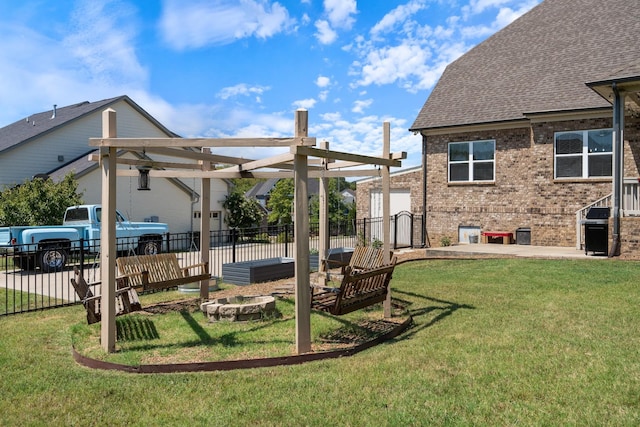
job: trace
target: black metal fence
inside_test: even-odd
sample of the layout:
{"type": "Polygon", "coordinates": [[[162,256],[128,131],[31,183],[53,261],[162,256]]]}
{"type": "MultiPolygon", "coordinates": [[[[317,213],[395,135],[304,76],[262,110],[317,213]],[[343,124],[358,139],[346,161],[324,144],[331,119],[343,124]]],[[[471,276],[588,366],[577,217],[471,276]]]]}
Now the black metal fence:
{"type": "MultiPolygon", "coordinates": [[[[12,247],[0,252],[0,316],[75,304],[80,302],[70,282],[74,272],[74,268],[78,268],[88,282],[100,281],[100,241],[63,243],[57,246],[49,244],[46,248],[38,248],[18,254],[12,247]]],[[[210,232],[209,266],[212,277],[222,277],[222,264],[279,257],[294,258],[294,225],[284,225],[259,228],[214,231],[210,232]]],[[[329,224],[330,248],[349,248],[357,245],[382,244],[382,220],[373,218],[338,224],[329,224]]],[[[395,249],[406,247],[422,247],[425,239],[423,217],[404,213],[392,216],[391,225],[391,246],[395,249]]],[[[175,252],[182,266],[199,263],[200,236],[198,232],[190,233],[176,233],[167,235],[162,242],[155,242],[157,250],[175,252]]],[[[135,256],[154,249],[140,245],[131,239],[117,239],[118,256],[135,256]]],[[[308,237],[311,251],[317,251],[319,240],[319,228],[317,223],[311,223],[308,237]]]]}

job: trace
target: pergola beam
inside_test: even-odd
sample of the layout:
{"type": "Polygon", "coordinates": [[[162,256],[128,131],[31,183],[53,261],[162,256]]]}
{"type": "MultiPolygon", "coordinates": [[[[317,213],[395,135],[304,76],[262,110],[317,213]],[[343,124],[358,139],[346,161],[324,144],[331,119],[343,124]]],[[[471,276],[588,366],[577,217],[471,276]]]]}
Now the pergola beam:
{"type": "Polygon", "coordinates": [[[287,153],[283,153],[285,154],[278,155],[263,159],[254,161],[248,162],[227,168],[221,170],[228,172],[234,172],[249,171],[253,170],[267,167],[274,168],[283,167],[287,163],[293,161],[294,155],[287,153]]]}
{"type": "MultiPolygon", "coordinates": [[[[253,161],[253,159],[247,159],[240,157],[234,157],[215,154],[210,154],[188,150],[181,148],[148,147],[144,150],[148,153],[153,153],[171,157],[175,157],[213,163],[214,164],[241,164],[246,162],[253,161]]],[[[137,150],[128,150],[132,152],[137,150]]]]}
{"type": "Polygon", "coordinates": [[[316,138],[310,137],[294,137],[292,138],[89,138],[89,145],[99,147],[117,147],[123,149],[133,150],[138,149],[140,150],[152,147],[218,147],[222,148],[235,147],[277,147],[306,146],[314,146],[316,143],[316,138]]]}
{"type": "MultiPolygon", "coordinates": [[[[118,160],[118,164],[130,165],[138,167],[159,168],[183,169],[202,170],[202,165],[198,163],[189,163],[167,162],[157,161],[149,159],[129,159],[120,157],[118,160]]],[[[91,154],[87,157],[89,161],[99,161],[99,155],[95,154],[91,154]]]]}
{"type": "MultiPolygon", "coordinates": [[[[156,178],[217,178],[221,179],[242,178],[257,178],[261,179],[278,178],[293,178],[294,171],[290,170],[268,171],[228,171],[222,169],[220,170],[211,171],[183,170],[179,171],[173,170],[149,170],[149,176],[156,178]]],[[[309,170],[308,175],[309,178],[365,177],[380,176],[381,170],[368,168],[366,169],[342,170],[328,170],[324,171],[320,169],[309,170]]],[[[138,176],[138,171],[131,169],[117,169],[117,175],[129,177],[138,176]]]]}
{"type": "MultiPolygon", "coordinates": [[[[305,146],[291,146],[291,153],[313,157],[315,157],[346,161],[351,162],[357,162],[361,164],[373,164],[383,166],[400,167],[402,162],[398,159],[395,159],[390,156],[388,158],[369,156],[350,153],[341,152],[326,150],[305,146]]],[[[404,158],[406,158],[406,153],[404,153],[404,158]]]]}

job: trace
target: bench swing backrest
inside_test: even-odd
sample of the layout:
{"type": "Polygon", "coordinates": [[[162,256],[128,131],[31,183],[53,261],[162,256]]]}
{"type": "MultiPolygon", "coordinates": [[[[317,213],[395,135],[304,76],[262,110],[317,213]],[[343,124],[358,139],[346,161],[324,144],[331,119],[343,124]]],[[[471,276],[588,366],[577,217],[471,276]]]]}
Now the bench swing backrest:
{"type": "Polygon", "coordinates": [[[200,263],[184,267],[180,267],[176,253],[163,253],[152,255],[139,255],[128,257],[121,257],[116,259],[116,263],[120,274],[129,276],[131,286],[144,290],[164,289],[208,279],[209,279],[208,263],[200,263]]]}

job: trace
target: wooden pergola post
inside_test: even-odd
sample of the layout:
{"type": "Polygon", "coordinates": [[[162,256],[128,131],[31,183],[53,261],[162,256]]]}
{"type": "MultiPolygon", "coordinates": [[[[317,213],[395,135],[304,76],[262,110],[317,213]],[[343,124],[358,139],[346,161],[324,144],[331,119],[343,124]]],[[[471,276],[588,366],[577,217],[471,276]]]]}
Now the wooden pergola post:
{"type": "MultiPolygon", "coordinates": [[[[111,353],[115,351],[116,333],[115,311],[116,239],[116,177],[117,155],[115,147],[100,147],[102,170],[102,207],[100,248],[101,254],[100,266],[101,272],[101,310],[102,314],[101,325],[101,346],[106,352],[111,353]]],[[[117,133],[116,110],[108,109],[102,113],[102,138],[115,138],[117,133]]]]}
{"type": "MultiPolygon", "coordinates": [[[[383,214],[383,259],[385,264],[389,264],[390,260],[390,253],[391,249],[390,244],[390,165],[382,165],[382,180],[383,214]]],[[[383,122],[383,150],[382,157],[386,159],[390,158],[390,122],[383,122]]],[[[384,317],[389,319],[391,316],[391,293],[390,286],[387,290],[387,297],[383,305],[384,317]]]]}
{"type": "MultiPolygon", "coordinates": [[[[329,203],[328,199],[329,195],[328,178],[322,175],[319,179],[319,222],[318,263],[318,277],[319,285],[322,286],[326,283],[326,276],[321,273],[326,273],[327,265],[322,261],[328,258],[330,245],[329,234],[329,203]]],[[[320,149],[329,150],[329,142],[323,140],[320,144],[320,149]]],[[[326,170],[329,159],[323,159],[322,171],[326,170]]]]}
{"type": "MultiPolygon", "coordinates": [[[[211,178],[203,177],[201,180],[201,207],[200,230],[200,263],[209,263],[210,233],[210,228],[211,178]]],[[[200,299],[203,301],[209,298],[209,279],[200,281],[200,299]]],[[[211,169],[211,163],[203,160],[202,165],[202,170],[207,171],[211,169]]],[[[204,147],[200,150],[205,154],[210,154],[210,148],[204,147]]],[[[209,271],[211,271],[211,266],[209,266],[209,271]]]]}
{"type": "MultiPolygon", "coordinates": [[[[311,348],[311,334],[310,317],[311,293],[309,275],[309,220],[308,197],[308,160],[306,155],[295,153],[294,158],[294,207],[295,211],[294,236],[295,253],[294,257],[295,265],[295,281],[296,285],[295,294],[296,329],[296,348],[298,354],[310,352],[311,348]]],[[[297,110],[295,118],[295,137],[302,137],[307,136],[308,128],[308,110],[297,110]]]]}

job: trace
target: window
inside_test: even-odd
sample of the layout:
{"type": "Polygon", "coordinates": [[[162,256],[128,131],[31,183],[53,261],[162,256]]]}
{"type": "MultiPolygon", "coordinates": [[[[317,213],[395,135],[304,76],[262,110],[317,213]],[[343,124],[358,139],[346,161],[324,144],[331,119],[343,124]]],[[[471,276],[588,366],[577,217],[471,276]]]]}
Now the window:
{"type": "MultiPolygon", "coordinates": [[[[219,212],[217,211],[210,211],[210,218],[215,219],[217,219],[219,216],[219,212]]],[[[198,219],[202,216],[200,211],[194,211],[193,213],[193,217],[194,219],[198,219]]]]}
{"type": "Polygon", "coordinates": [[[449,143],[449,182],[462,182],[495,181],[495,140],[486,140],[483,141],[459,142],[449,143]]]}
{"type": "Polygon", "coordinates": [[[555,178],[575,178],[612,177],[612,129],[601,129],[593,130],[562,132],[556,133],[554,138],[555,178]]]}

